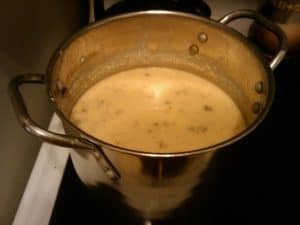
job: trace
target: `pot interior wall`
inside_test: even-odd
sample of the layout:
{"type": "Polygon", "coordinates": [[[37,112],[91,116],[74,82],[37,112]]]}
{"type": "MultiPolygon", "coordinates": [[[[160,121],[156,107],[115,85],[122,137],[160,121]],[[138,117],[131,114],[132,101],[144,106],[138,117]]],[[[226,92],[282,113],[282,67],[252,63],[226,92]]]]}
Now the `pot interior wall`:
{"type": "Polygon", "coordinates": [[[49,68],[48,79],[48,86],[58,108],[67,118],[70,116],[73,106],[81,95],[96,82],[123,70],[139,67],[150,66],[160,66],[181,69],[202,77],[216,84],[228,93],[234,100],[240,109],[248,125],[252,124],[260,113],[270,97],[269,88],[270,81],[268,75],[261,59],[251,45],[237,33],[229,28],[206,19],[170,14],[141,14],[127,17],[120,17],[95,24],[73,37],[61,50],[49,68]],[[207,40],[199,39],[199,34],[205,35],[207,40]]]}

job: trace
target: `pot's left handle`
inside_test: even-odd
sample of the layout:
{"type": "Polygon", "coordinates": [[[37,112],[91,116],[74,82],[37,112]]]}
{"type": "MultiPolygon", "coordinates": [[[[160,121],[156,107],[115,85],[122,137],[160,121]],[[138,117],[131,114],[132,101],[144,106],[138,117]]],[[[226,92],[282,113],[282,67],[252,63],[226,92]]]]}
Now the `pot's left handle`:
{"type": "Polygon", "coordinates": [[[29,114],[20,91],[19,87],[24,84],[45,84],[45,76],[40,74],[24,74],[16,77],[10,81],[9,86],[9,93],[13,107],[19,122],[26,131],[30,134],[38,137],[43,141],[53,144],[65,147],[78,148],[92,150],[95,154],[99,160],[106,173],[112,179],[117,179],[121,176],[116,169],[101,149],[94,144],[90,141],[84,138],[61,134],[55,133],[47,130],[41,127],[34,121],[32,119],[29,114]]]}
{"type": "Polygon", "coordinates": [[[251,10],[236,10],[224,16],[218,20],[219,22],[223,24],[227,24],[237,19],[242,18],[248,18],[252,19],[260,24],[268,30],[274,33],[277,37],[279,41],[279,49],[277,53],[270,63],[270,69],[275,70],[279,63],[282,61],[284,57],[287,52],[287,39],[285,34],[279,26],[261,15],[255,11],[251,10]]]}

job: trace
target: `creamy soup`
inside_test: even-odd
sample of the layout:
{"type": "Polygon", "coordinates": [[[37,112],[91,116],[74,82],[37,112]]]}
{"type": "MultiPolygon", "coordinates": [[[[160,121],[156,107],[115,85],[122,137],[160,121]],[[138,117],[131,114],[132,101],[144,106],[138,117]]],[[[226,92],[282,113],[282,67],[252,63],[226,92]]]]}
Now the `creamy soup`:
{"type": "Polygon", "coordinates": [[[109,143],[131,149],[149,152],[182,152],[210,146],[232,137],[245,128],[245,122],[239,109],[230,97],[221,89],[209,81],[190,73],[181,70],[159,67],[144,67],[121,72],[107,78],[97,83],[82,95],[74,107],[71,116],[71,121],[87,133],[97,138],[109,143]]]}

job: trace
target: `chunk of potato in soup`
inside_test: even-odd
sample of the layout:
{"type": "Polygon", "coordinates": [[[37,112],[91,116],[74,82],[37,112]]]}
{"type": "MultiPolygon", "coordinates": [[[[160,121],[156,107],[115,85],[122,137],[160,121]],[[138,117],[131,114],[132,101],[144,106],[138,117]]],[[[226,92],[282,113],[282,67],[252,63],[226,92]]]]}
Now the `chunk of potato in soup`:
{"type": "Polygon", "coordinates": [[[161,67],[144,67],[120,72],[97,83],[82,95],[72,110],[71,121],[88,134],[106,142],[126,148],[140,151],[161,153],[168,152],[181,152],[199,149],[219,143],[234,136],[245,128],[245,122],[239,109],[231,98],[221,89],[212,83],[196,75],[180,70],[161,67]]]}

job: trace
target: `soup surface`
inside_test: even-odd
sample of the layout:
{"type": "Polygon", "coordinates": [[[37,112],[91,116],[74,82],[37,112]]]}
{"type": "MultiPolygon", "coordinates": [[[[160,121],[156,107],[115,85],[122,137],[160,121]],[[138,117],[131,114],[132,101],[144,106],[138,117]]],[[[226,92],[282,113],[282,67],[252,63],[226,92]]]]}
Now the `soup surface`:
{"type": "Polygon", "coordinates": [[[120,72],[97,83],[82,95],[72,110],[71,121],[87,133],[97,138],[109,143],[131,149],[149,152],[182,152],[210,146],[232,137],[245,128],[245,122],[239,109],[230,97],[221,89],[209,81],[190,73],[181,70],[159,67],[144,67],[120,72]]]}

